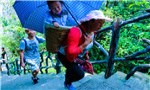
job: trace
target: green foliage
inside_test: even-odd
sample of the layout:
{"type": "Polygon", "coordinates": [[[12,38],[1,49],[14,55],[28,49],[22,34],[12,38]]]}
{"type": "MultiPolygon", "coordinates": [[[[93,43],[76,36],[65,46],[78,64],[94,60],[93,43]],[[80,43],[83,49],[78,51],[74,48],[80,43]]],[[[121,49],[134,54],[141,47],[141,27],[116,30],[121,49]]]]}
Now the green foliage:
{"type": "Polygon", "coordinates": [[[94,72],[99,74],[101,72],[105,70],[106,66],[107,65],[98,64],[93,65],[94,68],[94,72]]]}
{"type": "MultiPolygon", "coordinates": [[[[4,9],[3,11],[8,14],[7,15],[3,15],[3,17],[0,17],[0,21],[2,22],[3,30],[3,35],[0,36],[0,41],[5,48],[10,52],[9,59],[11,61],[15,60],[16,57],[18,57],[17,50],[20,41],[25,35],[24,30],[21,25],[17,16],[12,6],[14,2],[14,0],[11,0],[11,1],[5,4],[2,5],[4,5],[4,9]]],[[[149,34],[150,36],[150,19],[146,19],[135,23],[129,24],[121,28],[120,37],[118,47],[118,49],[116,53],[116,57],[123,57],[127,55],[131,54],[136,51],[141,50],[143,49],[141,39],[144,38],[150,39],[149,34]]],[[[118,17],[122,19],[122,20],[126,20],[137,17],[143,14],[143,13],[147,13],[144,11],[149,8],[150,8],[150,2],[149,2],[145,0],[136,1],[122,0],[115,1],[113,0],[108,1],[106,0],[106,1],[101,8],[104,12],[104,14],[114,19],[118,17]]],[[[149,62],[141,61],[133,61],[131,62],[119,62],[115,63],[115,71],[122,71],[126,73],[133,68],[135,65],[147,63],[149,62]]],[[[109,51],[110,44],[111,38],[111,31],[107,32],[104,32],[99,35],[101,36],[96,38],[99,43],[108,51],[109,51]]],[[[90,51],[90,59],[95,60],[103,60],[106,58],[105,57],[101,51],[99,51],[97,47],[93,47],[90,51]]],[[[102,64],[103,65],[94,65],[94,70],[96,73],[100,73],[100,72],[105,70],[106,69],[106,65],[102,64]]],[[[45,43],[40,45],[40,49],[41,51],[44,47],[45,49],[45,43]]],[[[103,28],[111,25],[111,23],[105,23],[103,28]]],[[[38,33],[36,34],[39,36],[45,37],[44,36],[38,33]]],[[[149,52],[148,54],[144,54],[146,55],[150,55],[149,52]]]]}
{"type": "MultiPolygon", "coordinates": [[[[22,28],[21,24],[12,6],[14,2],[14,0],[10,1],[9,1],[5,3],[4,1],[3,6],[3,10],[4,14],[7,14],[2,16],[4,17],[0,17],[0,21],[2,22],[3,31],[1,36],[0,37],[0,42],[2,43],[2,47],[3,45],[6,49],[8,54],[9,61],[14,61],[14,59],[18,57],[18,49],[20,42],[20,41],[23,37],[27,36],[24,31],[24,28],[22,28]]],[[[44,43],[40,45],[40,51],[45,48],[45,43],[44,43]]],[[[37,33],[38,36],[44,37],[44,35],[37,33]]]]}
{"type": "MultiPolygon", "coordinates": [[[[148,18],[135,23],[129,24],[121,28],[120,32],[120,36],[119,40],[118,47],[116,54],[116,57],[123,57],[137,51],[144,49],[143,45],[142,38],[145,38],[150,39],[149,34],[150,36],[150,19],[148,18]]],[[[103,10],[105,15],[109,16],[109,17],[114,19],[118,17],[122,19],[122,20],[126,20],[137,17],[145,13],[146,13],[146,9],[150,8],[150,2],[148,2],[145,0],[141,0],[140,2],[134,1],[122,0],[124,1],[107,1],[103,6],[101,9],[103,10]]],[[[115,63],[115,71],[122,71],[126,73],[130,70],[136,65],[147,63],[149,63],[145,61],[131,61],[127,62],[119,62],[115,63]]],[[[111,38],[111,32],[104,32],[99,35],[101,36],[96,38],[99,43],[108,51],[109,51],[111,38]]],[[[103,54],[95,47],[90,50],[91,61],[92,60],[100,60],[105,59],[103,54]]],[[[94,69],[98,71],[95,72],[99,73],[99,71],[102,71],[106,69],[103,64],[103,67],[99,68],[101,66],[97,65],[94,65],[94,69]]],[[[111,24],[109,23],[105,23],[103,28],[108,26],[111,24]]],[[[145,55],[150,55],[149,53],[145,55]]]]}

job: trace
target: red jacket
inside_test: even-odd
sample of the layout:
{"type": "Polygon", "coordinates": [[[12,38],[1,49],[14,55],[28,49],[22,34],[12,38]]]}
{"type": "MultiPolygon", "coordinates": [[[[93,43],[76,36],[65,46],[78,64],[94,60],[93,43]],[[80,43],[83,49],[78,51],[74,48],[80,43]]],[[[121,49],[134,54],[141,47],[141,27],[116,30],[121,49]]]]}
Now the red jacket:
{"type": "Polygon", "coordinates": [[[67,39],[67,44],[66,42],[67,46],[66,44],[67,48],[66,46],[65,50],[67,58],[70,62],[73,62],[76,57],[77,59],[77,57],[82,51],[79,46],[84,42],[84,38],[82,37],[82,33],[78,27],[72,27],[69,32],[67,39]]]}

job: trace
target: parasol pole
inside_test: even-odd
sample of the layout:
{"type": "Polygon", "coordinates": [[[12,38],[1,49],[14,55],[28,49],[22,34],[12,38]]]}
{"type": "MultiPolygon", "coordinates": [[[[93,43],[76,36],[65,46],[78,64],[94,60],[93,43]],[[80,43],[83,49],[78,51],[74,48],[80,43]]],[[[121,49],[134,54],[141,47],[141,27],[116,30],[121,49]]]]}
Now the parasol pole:
{"type": "Polygon", "coordinates": [[[82,27],[80,27],[80,25],[76,19],[68,8],[70,7],[66,4],[64,4],[66,3],[62,1],[63,4],[72,17],[80,28],[82,32],[87,36],[88,36],[87,33],[85,33],[82,27]]]}

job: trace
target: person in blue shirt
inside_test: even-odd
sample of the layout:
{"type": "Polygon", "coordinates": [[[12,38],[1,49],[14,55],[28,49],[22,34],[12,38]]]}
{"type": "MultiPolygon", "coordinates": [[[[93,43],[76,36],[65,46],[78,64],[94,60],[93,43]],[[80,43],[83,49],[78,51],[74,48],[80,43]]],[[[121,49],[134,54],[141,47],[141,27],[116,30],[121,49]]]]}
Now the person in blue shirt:
{"type": "Polygon", "coordinates": [[[24,69],[25,67],[25,63],[27,63],[30,67],[30,68],[32,71],[32,77],[33,75],[32,79],[34,84],[38,83],[38,79],[37,75],[40,69],[39,70],[40,62],[40,57],[39,48],[38,48],[40,43],[42,43],[46,40],[43,38],[41,38],[36,36],[36,32],[32,30],[26,29],[25,31],[28,36],[25,38],[21,40],[19,48],[21,50],[19,51],[20,57],[20,64],[24,69]]]}

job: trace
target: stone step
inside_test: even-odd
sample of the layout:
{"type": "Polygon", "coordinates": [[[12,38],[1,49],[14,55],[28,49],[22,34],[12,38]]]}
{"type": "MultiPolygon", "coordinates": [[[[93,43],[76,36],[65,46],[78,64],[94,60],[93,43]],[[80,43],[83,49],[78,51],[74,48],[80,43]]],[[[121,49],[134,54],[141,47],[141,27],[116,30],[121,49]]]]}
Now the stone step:
{"type": "Polygon", "coordinates": [[[138,78],[143,81],[147,82],[150,81],[150,76],[146,74],[139,72],[135,72],[134,75],[134,77],[138,78]]]}
{"type": "Polygon", "coordinates": [[[77,88],[78,87],[84,83],[91,79],[95,76],[97,75],[93,75],[86,73],[85,72],[85,77],[82,79],[78,81],[73,83],[73,86],[77,88]]]}
{"type": "Polygon", "coordinates": [[[21,76],[17,75],[11,76],[7,76],[7,80],[6,82],[6,77],[2,79],[2,85],[1,89],[4,90],[12,90],[10,89],[15,90],[25,90],[23,89],[30,90],[42,90],[43,87],[43,89],[46,88],[46,89],[48,88],[44,87],[44,84],[49,82],[51,80],[56,79],[57,75],[53,74],[39,74],[38,76],[40,79],[38,84],[34,85],[33,84],[31,78],[31,74],[26,74],[28,75],[19,75],[21,76]],[[12,77],[14,78],[11,78],[12,77]]]}
{"type": "MultiPolygon", "coordinates": [[[[101,82],[102,84],[105,80],[104,76],[104,72],[100,73],[99,75],[95,75],[89,80],[77,87],[77,90],[98,90],[100,85],[101,88],[101,82]]],[[[101,90],[103,90],[102,88],[101,90]]]]}
{"type": "Polygon", "coordinates": [[[140,72],[136,72],[134,75],[135,78],[139,78],[142,83],[143,87],[144,90],[150,90],[150,76],[146,74],[140,72]]]}
{"type": "MultiPolygon", "coordinates": [[[[97,75],[97,74],[94,75],[86,74],[84,78],[77,82],[73,83],[77,90],[148,90],[150,87],[150,77],[148,76],[142,77],[146,74],[142,75],[142,73],[138,73],[138,72],[133,75],[129,80],[125,80],[126,73],[125,75],[124,73],[117,71],[119,72],[117,72],[109,78],[107,79],[104,78],[104,74],[106,74],[103,72],[97,75]]],[[[1,90],[65,90],[64,85],[65,74],[63,73],[61,73],[57,75],[55,74],[39,74],[38,76],[40,79],[38,84],[34,85],[32,84],[31,75],[32,74],[22,75],[13,75],[11,76],[3,75],[0,77],[1,79],[1,90]]]]}
{"type": "Polygon", "coordinates": [[[126,89],[127,90],[130,88],[124,86],[124,82],[126,81],[125,78],[126,74],[123,73],[119,71],[116,72],[116,73],[107,79],[105,80],[105,84],[106,82],[109,86],[110,87],[115,90],[123,90],[121,89],[123,86],[124,90],[126,89]]]}
{"type": "Polygon", "coordinates": [[[1,77],[1,83],[3,84],[7,84],[8,82],[8,84],[15,80],[20,76],[18,75],[12,75],[8,76],[6,73],[5,75],[1,75],[0,79],[1,77]]]}
{"type": "MultiPolygon", "coordinates": [[[[65,74],[63,73],[61,73],[57,75],[55,74],[39,74],[38,76],[40,79],[38,84],[34,85],[33,84],[31,78],[31,74],[22,75],[18,76],[20,75],[16,75],[8,76],[8,75],[1,77],[3,78],[2,82],[2,86],[1,89],[4,90],[12,90],[10,89],[17,90],[43,90],[41,89],[46,90],[65,90],[64,85],[65,74]],[[8,78],[7,79],[7,80],[4,79],[8,78]]],[[[78,82],[74,83],[74,86],[77,87],[84,82],[85,82],[90,79],[91,79],[91,76],[93,75],[86,74],[85,78],[81,80],[78,82]]]]}
{"type": "Polygon", "coordinates": [[[149,82],[145,82],[141,81],[137,78],[136,77],[132,77],[128,80],[125,80],[126,73],[125,75],[124,73],[117,71],[119,72],[117,72],[113,75],[107,79],[104,78],[104,75],[100,75],[99,77],[95,77],[89,80],[78,87],[77,86],[77,90],[148,90],[149,88],[149,82]]]}
{"type": "Polygon", "coordinates": [[[128,88],[129,86],[131,90],[149,90],[150,88],[150,76],[147,75],[143,73],[137,72],[131,77],[130,78],[130,79],[125,82],[124,81],[124,85],[128,86],[128,88]]]}

